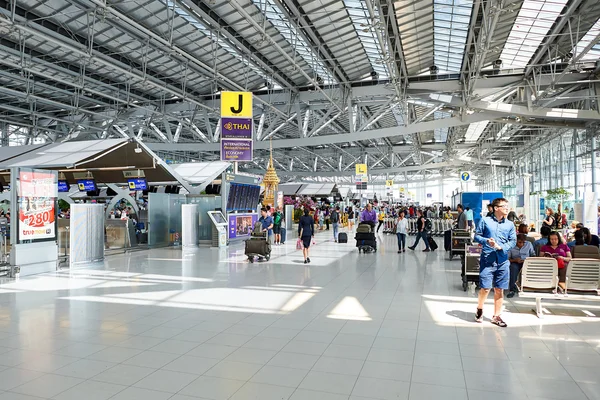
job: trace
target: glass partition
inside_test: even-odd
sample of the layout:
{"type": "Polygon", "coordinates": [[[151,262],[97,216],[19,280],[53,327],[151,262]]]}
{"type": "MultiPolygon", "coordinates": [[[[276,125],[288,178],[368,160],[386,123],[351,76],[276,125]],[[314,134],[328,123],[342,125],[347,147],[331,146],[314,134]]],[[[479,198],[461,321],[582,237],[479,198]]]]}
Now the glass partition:
{"type": "Polygon", "coordinates": [[[148,200],[148,247],[162,247],[172,245],[176,242],[180,241],[181,229],[181,205],[186,203],[186,196],[177,194],[153,193],[149,193],[148,200]]]}
{"type": "Polygon", "coordinates": [[[206,212],[221,209],[222,205],[221,200],[221,196],[199,195],[189,195],[187,201],[188,204],[198,204],[199,218],[200,222],[199,223],[198,238],[200,241],[205,240],[212,240],[212,223],[206,212]]]}

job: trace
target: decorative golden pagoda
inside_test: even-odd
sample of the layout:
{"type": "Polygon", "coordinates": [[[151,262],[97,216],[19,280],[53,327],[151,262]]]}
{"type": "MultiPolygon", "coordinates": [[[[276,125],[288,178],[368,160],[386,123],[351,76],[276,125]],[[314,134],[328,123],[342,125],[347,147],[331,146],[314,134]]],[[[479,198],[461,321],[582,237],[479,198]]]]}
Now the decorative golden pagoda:
{"type": "Polygon", "coordinates": [[[278,187],[278,183],[280,182],[273,164],[272,149],[272,142],[270,148],[270,158],[267,170],[263,180],[264,187],[265,187],[263,204],[264,206],[269,205],[273,206],[275,197],[278,187]]]}

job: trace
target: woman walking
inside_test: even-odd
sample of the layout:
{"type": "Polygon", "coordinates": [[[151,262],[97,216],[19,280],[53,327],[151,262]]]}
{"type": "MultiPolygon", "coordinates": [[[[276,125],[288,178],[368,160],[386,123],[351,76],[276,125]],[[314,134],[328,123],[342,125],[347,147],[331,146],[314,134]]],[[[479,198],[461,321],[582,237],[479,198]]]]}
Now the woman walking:
{"type": "Polygon", "coordinates": [[[353,230],[355,214],[352,207],[349,207],[348,215],[348,219],[349,229],[351,231],[353,230]]]}
{"type": "Polygon", "coordinates": [[[405,212],[401,210],[397,222],[396,229],[396,233],[398,241],[398,253],[405,252],[406,238],[408,227],[408,221],[405,217],[405,212]]]}
{"type": "Polygon", "coordinates": [[[309,214],[309,209],[305,207],[304,211],[304,215],[300,218],[299,222],[298,233],[303,245],[304,264],[310,263],[309,253],[309,249],[311,241],[314,236],[314,220],[309,214]]]}

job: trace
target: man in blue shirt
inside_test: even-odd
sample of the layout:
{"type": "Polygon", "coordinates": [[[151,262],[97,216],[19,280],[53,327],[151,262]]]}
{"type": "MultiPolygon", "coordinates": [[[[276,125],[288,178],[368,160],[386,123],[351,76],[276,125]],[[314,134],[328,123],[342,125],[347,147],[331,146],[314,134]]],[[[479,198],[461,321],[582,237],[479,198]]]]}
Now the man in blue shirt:
{"type": "Polygon", "coordinates": [[[372,210],[372,206],[369,202],[366,206],[365,210],[362,212],[361,217],[361,222],[368,222],[372,225],[373,229],[378,220],[376,211],[372,210]]]}
{"type": "Polygon", "coordinates": [[[512,298],[518,291],[516,283],[520,271],[526,258],[535,256],[535,251],[532,244],[526,240],[526,234],[519,234],[517,237],[516,247],[511,249],[508,256],[510,264],[510,283],[509,281],[510,291],[507,295],[508,298],[512,298]]]}
{"type": "Polygon", "coordinates": [[[484,303],[492,287],[494,287],[494,315],[491,322],[496,325],[502,327],[507,326],[500,316],[503,300],[503,290],[509,290],[510,267],[508,253],[516,244],[516,231],[513,223],[506,218],[509,212],[508,201],[503,198],[496,198],[491,204],[493,212],[490,216],[483,217],[476,230],[474,239],[483,246],[480,262],[480,287],[476,317],[477,322],[483,322],[483,309],[484,303]]]}
{"type": "Polygon", "coordinates": [[[273,243],[273,229],[274,223],[273,219],[268,213],[266,208],[262,208],[261,211],[261,215],[262,215],[259,221],[262,225],[263,232],[267,232],[267,237],[268,243],[272,245],[273,243]]]}

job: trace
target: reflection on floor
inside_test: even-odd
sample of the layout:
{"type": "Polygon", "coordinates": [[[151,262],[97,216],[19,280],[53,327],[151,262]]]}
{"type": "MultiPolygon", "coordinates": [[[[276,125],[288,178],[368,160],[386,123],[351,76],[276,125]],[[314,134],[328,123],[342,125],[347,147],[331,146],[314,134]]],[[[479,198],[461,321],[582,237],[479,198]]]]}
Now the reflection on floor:
{"type": "MultiPolygon", "coordinates": [[[[531,314],[532,301],[515,298],[507,304],[507,329],[472,322],[476,295],[460,290],[460,262],[446,260],[444,251],[396,253],[395,237],[379,235],[380,247],[376,254],[358,254],[352,244],[334,244],[329,232],[319,233],[316,245],[311,248],[311,264],[305,266],[294,240],[273,249],[272,261],[248,264],[240,244],[226,250],[202,249],[189,253],[167,249],[113,256],[101,265],[9,281],[0,285],[0,399],[116,400],[269,399],[319,400],[416,399],[600,399],[600,303],[545,301],[549,314],[542,321],[531,314]]],[[[490,318],[491,302],[485,314],[490,318]]]]}

